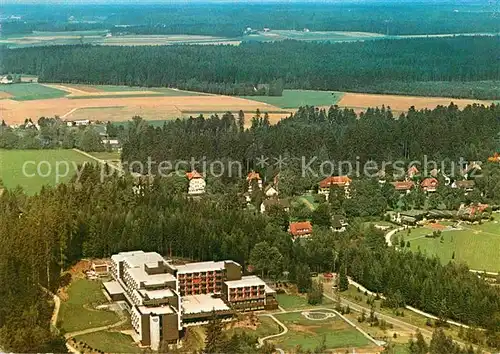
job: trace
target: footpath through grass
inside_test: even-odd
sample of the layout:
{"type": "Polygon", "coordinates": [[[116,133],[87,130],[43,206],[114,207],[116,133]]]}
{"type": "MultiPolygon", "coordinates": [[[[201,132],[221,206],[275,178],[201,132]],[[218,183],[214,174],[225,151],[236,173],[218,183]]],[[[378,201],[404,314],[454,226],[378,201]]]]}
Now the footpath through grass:
{"type": "Polygon", "coordinates": [[[62,301],[59,317],[59,327],[63,329],[66,333],[78,331],[86,329],[105,326],[113,324],[120,320],[119,316],[112,311],[100,310],[95,309],[95,306],[106,303],[107,301],[101,289],[101,282],[84,279],[77,279],[72,282],[67,291],[68,295],[67,301],[62,301]]]}
{"type": "Polygon", "coordinates": [[[36,83],[17,83],[15,84],[0,85],[0,91],[5,92],[11,95],[10,99],[21,101],[28,100],[48,99],[53,98],[58,98],[63,97],[68,94],[67,92],[53,88],[49,87],[36,83]]]}
{"type": "Polygon", "coordinates": [[[67,182],[75,175],[78,166],[86,162],[96,163],[95,161],[73,150],[56,149],[52,150],[10,150],[0,149],[0,177],[7,189],[13,189],[18,186],[22,187],[26,193],[32,195],[40,191],[43,185],[49,185],[54,186],[58,183],[63,183],[67,182]]]}
{"type": "Polygon", "coordinates": [[[339,101],[343,94],[339,92],[329,91],[303,90],[284,90],[282,96],[241,96],[242,98],[267,103],[282,108],[297,108],[308,105],[311,106],[328,106],[336,104],[339,101]]]}

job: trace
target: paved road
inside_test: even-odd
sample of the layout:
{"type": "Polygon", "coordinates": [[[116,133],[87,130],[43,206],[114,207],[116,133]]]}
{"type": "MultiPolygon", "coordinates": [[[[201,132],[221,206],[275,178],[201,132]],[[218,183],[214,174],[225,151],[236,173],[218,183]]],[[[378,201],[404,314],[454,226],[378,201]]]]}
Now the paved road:
{"type": "Polygon", "coordinates": [[[115,323],[110,325],[92,328],[78,331],[72,332],[65,334],[65,338],[67,339],[81,335],[102,331],[116,327],[117,327],[126,323],[128,318],[124,317],[121,320],[115,323]]]}
{"type": "MultiPolygon", "coordinates": [[[[284,335],[288,332],[288,328],[272,314],[262,314],[261,316],[269,317],[275,321],[283,330],[283,331],[277,334],[267,336],[262,338],[258,338],[259,347],[263,345],[265,341],[274,338],[284,335]]],[[[278,348],[274,348],[281,354],[285,353],[282,349],[278,348]]],[[[283,312],[281,313],[285,313],[287,312],[283,312]]]]}

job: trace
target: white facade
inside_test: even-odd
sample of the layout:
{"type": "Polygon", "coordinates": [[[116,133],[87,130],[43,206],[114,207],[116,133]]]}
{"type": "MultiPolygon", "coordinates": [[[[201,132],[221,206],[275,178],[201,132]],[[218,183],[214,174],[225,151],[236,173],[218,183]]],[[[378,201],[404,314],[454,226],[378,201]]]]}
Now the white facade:
{"type": "Polygon", "coordinates": [[[195,195],[204,194],[205,192],[206,183],[204,179],[202,178],[193,178],[189,181],[188,194],[191,195],[195,195]]]}
{"type": "Polygon", "coordinates": [[[160,320],[159,316],[155,316],[153,315],[149,317],[150,321],[150,339],[151,343],[150,346],[153,351],[158,351],[160,344],[160,320]]]}

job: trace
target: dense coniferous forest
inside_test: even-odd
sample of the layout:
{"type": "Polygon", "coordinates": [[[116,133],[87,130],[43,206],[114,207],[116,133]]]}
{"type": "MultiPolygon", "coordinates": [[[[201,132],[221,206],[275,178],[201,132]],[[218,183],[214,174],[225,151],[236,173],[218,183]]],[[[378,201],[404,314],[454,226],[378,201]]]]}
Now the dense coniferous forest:
{"type": "Polygon", "coordinates": [[[26,6],[4,5],[4,14],[22,15],[22,20],[7,20],[2,23],[2,31],[4,35],[16,33],[29,33],[33,31],[55,31],[97,29],[109,29],[115,32],[146,34],[184,34],[207,35],[231,37],[240,36],[247,27],[258,29],[269,27],[273,29],[290,29],[301,30],[305,28],[316,31],[363,31],[394,35],[452,33],[499,32],[498,20],[494,15],[494,7],[486,3],[438,4],[428,2],[379,4],[373,3],[301,3],[275,4],[271,3],[257,4],[234,3],[226,4],[193,3],[167,5],[163,4],[119,5],[66,6],[62,5],[34,5],[26,6]]]}
{"type": "MultiPolygon", "coordinates": [[[[386,247],[383,234],[375,229],[353,224],[348,233],[336,234],[318,224],[314,237],[308,243],[293,242],[287,232],[283,231],[282,217],[277,214],[264,215],[246,210],[238,194],[242,188],[226,185],[221,193],[214,193],[198,201],[185,198],[186,180],[182,177],[155,178],[151,186],[143,184],[140,193],[133,192],[134,181],[129,177],[111,176],[101,183],[101,169],[88,165],[77,183],[42,190],[39,195],[28,197],[18,191],[4,192],[0,199],[0,281],[5,285],[0,291],[0,341],[7,349],[19,352],[60,350],[50,348],[60,342],[49,335],[46,315],[51,309],[46,299],[40,296],[39,285],[54,290],[58,285],[60,271],[83,257],[107,257],[119,251],[133,250],[156,251],[164,255],[201,260],[234,259],[245,267],[250,263],[255,264],[256,271],[272,278],[281,276],[282,271],[289,270],[291,280],[296,282],[304,267],[316,271],[333,271],[344,268],[357,280],[364,282],[370,290],[386,292],[389,300],[386,306],[396,307],[410,304],[435,314],[443,319],[448,318],[489,329],[490,346],[500,347],[497,335],[499,330],[500,296],[499,289],[489,285],[460,265],[441,265],[438,260],[407,252],[396,251],[386,247]],[[259,256],[263,251],[274,254],[269,264],[261,262],[267,258],[259,256]]],[[[312,219],[321,219],[319,212],[312,219]]]]}
{"type": "Polygon", "coordinates": [[[141,161],[146,164],[145,157],[150,156],[157,161],[200,159],[204,157],[208,160],[228,158],[240,162],[247,167],[260,156],[275,157],[282,155],[311,158],[315,156],[320,160],[376,161],[417,160],[422,161],[425,155],[437,161],[457,161],[462,157],[466,160],[485,160],[500,148],[498,137],[500,130],[500,106],[469,106],[461,110],[454,104],[447,107],[438,107],[433,110],[411,110],[395,119],[389,108],[369,109],[357,119],[354,111],[333,106],[328,111],[307,107],[300,108],[297,113],[275,125],[270,125],[265,113],[249,117],[240,112],[238,118],[229,113],[220,117],[196,118],[166,122],[163,127],[147,126],[146,122],[137,120],[131,125],[123,147],[122,158],[124,162],[141,161]],[[251,121],[251,128],[247,130],[241,129],[245,121],[251,121]]]}
{"type": "MultiPolygon", "coordinates": [[[[244,178],[224,176],[207,178],[209,195],[199,200],[186,199],[187,180],[182,176],[156,177],[150,186],[145,180],[134,193],[136,182],[130,177],[111,176],[101,180],[102,169],[87,165],[80,179],[72,184],[43,189],[39,195],[28,197],[19,190],[5,191],[0,197],[0,282],[8,285],[0,289],[0,342],[9,350],[21,352],[32,351],[61,351],[62,340],[48,332],[51,305],[43,295],[40,285],[54,291],[58,286],[61,271],[83,257],[106,257],[120,251],[139,249],[158,252],[164,255],[200,260],[234,259],[245,267],[252,264],[257,272],[271,278],[280,277],[283,271],[290,271],[289,280],[300,283],[305,269],[318,272],[344,270],[369,289],[387,294],[386,306],[396,308],[408,304],[434,314],[442,319],[452,319],[487,329],[487,345],[500,348],[500,294],[498,288],[490,286],[459,264],[442,265],[439,261],[419,254],[387,248],[382,232],[355,221],[357,216],[381,215],[394,200],[394,192],[379,187],[376,179],[354,177],[352,199],[343,201],[337,198],[321,205],[313,212],[292,208],[290,216],[272,208],[266,215],[249,211],[241,193],[246,190],[244,178]],[[312,219],[315,226],[314,236],[308,243],[293,242],[285,230],[291,216],[312,219]],[[346,213],[352,221],[347,233],[334,234],[328,229],[332,212],[346,213]],[[263,257],[261,252],[272,253],[273,257],[263,257]]],[[[253,117],[251,129],[242,129],[246,117],[225,116],[173,121],[160,128],[152,128],[139,118],[134,118],[127,128],[111,127],[110,134],[122,137],[124,163],[134,160],[145,161],[149,155],[155,161],[206,157],[247,161],[243,165],[252,168],[250,161],[260,154],[348,159],[362,155],[361,160],[404,157],[410,159],[426,153],[435,158],[458,158],[483,159],[496,149],[500,107],[468,107],[463,110],[451,105],[433,110],[413,111],[395,120],[388,109],[371,109],[357,121],[353,111],[333,107],[327,112],[310,107],[301,108],[293,117],[271,127],[265,115],[253,117]]],[[[499,183],[500,171],[498,164],[489,164],[483,168],[483,177],[476,180],[479,194],[472,196],[454,196],[453,203],[473,198],[477,201],[500,203],[499,183]]],[[[320,177],[302,178],[293,165],[284,168],[280,174],[281,193],[292,196],[302,184],[309,189],[320,177]]],[[[451,197],[439,190],[436,194],[446,202],[451,197]]],[[[276,171],[261,169],[262,176],[273,176],[276,171]]],[[[418,195],[411,194],[412,203],[417,203],[418,195]]]]}
{"type": "MultiPolygon", "coordinates": [[[[239,46],[189,46],[131,47],[59,46],[1,50],[2,60],[0,71],[39,75],[39,82],[60,82],[149,86],[170,86],[196,90],[211,84],[227,85],[242,84],[268,84],[276,80],[282,80],[285,88],[331,90],[372,91],[382,84],[396,83],[400,91],[405,83],[428,81],[458,81],[500,80],[500,71],[495,53],[499,47],[499,39],[495,37],[459,37],[451,38],[385,40],[349,43],[310,43],[294,41],[287,41],[276,43],[245,43],[239,46]]],[[[480,92],[470,93],[475,97],[480,92]]]]}

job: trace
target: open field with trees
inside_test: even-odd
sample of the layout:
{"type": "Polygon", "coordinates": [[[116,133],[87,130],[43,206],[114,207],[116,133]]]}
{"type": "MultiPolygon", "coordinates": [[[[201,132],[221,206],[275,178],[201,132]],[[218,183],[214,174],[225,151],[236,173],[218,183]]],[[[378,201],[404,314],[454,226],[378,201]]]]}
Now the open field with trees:
{"type": "Polygon", "coordinates": [[[500,266],[499,262],[500,238],[500,226],[496,221],[492,221],[479,225],[470,225],[463,223],[459,226],[461,230],[443,231],[436,237],[424,237],[427,235],[431,235],[435,229],[429,228],[425,228],[412,229],[410,233],[406,231],[397,232],[395,236],[410,242],[411,251],[419,251],[431,256],[437,256],[444,265],[451,261],[460,263],[463,262],[472,269],[498,272],[500,266]]]}
{"type": "Polygon", "coordinates": [[[21,186],[26,193],[30,195],[38,193],[43,186],[54,186],[59,183],[63,183],[67,182],[75,175],[77,166],[87,162],[92,162],[92,159],[72,150],[10,150],[0,149],[0,178],[7,189],[14,189],[17,185],[21,186]],[[23,173],[23,165],[27,162],[31,162],[26,164],[25,170],[26,174],[23,173]],[[57,175],[57,168],[59,169],[60,176],[57,175]],[[68,165],[68,170],[66,170],[66,162],[68,165]]]}
{"type": "Polygon", "coordinates": [[[118,315],[111,311],[94,309],[96,305],[108,303],[101,289],[101,282],[84,279],[76,279],[70,285],[67,290],[67,300],[61,302],[60,314],[59,315],[58,324],[66,333],[73,332],[96,327],[100,327],[117,323],[120,319],[118,315]]]}

